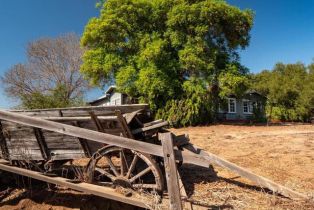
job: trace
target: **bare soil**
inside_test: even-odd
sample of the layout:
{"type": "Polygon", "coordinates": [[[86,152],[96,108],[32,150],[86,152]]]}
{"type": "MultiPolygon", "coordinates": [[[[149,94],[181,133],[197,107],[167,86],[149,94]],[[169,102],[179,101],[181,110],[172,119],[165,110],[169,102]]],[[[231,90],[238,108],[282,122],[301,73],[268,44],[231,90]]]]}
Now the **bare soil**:
{"type": "MultiPolygon", "coordinates": [[[[225,169],[214,165],[214,169],[207,169],[191,165],[183,165],[180,170],[191,201],[202,205],[209,209],[314,209],[314,125],[264,126],[248,126],[216,125],[218,126],[194,127],[171,130],[177,134],[189,134],[192,143],[207,151],[215,154],[285,186],[309,196],[310,199],[302,201],[293,201],[287,198],[275,195],[247,180],[225,169]]],[[[52,190],[45,186],[45,188],[35,188],[31,190],[19,189],[13,189],[0,197],[0,209],[23,209],[27,210],[36,209],[52,210],[71,209],[127,209],[136,209],[135,207],[129,206],[69,190],[60,188],[52,190]]],[[[2,183],[0,191],[4,192],[7,185],[2,183]]]]}
{"type": "MultiPolygon", "coordinates": [[[[292,189],[305,194],[312,198],[314,197],[314,125],[266,126],[241,126],[219,125],[218,126],[198,127],[193,127],[181,129],[173,129],[172,131],[177,134],[181,134],[188,133],[193,144],[197,145],[205,150],[215,154],[243,167],[248,169],[257,174],[263,176],[292,189]]],[[[210,171],[199,167],[191,166],[183,168],[183,177],[187,186],[187,190],[193,200],[212,208],[223,209],[314,209],[314,205],[313,200],[303,201],[293,201],[283,197],[273,195],[266,190],[245,179],[240,177],[226,169],[216,166],[213,167],[218,176],[208,176],[210,171]]]]}

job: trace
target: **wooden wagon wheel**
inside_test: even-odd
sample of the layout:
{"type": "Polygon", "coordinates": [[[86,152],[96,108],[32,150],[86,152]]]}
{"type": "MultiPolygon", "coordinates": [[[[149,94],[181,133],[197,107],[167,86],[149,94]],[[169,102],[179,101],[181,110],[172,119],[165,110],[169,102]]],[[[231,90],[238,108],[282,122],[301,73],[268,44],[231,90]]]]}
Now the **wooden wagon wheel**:
{"type": "Polygon", "coordinates": [[[101,185],[116,185],[125,187],[130,188],[137,189],[150,190],[158,192],[162,192],[164,184],[163,176],[160,169],[158,165],[153,158],[149,155],[126,149],[114,146],[106,146],[95,153],[91,158],[87,166],[86,173],[86,182],[93,183],[101,185]]]}

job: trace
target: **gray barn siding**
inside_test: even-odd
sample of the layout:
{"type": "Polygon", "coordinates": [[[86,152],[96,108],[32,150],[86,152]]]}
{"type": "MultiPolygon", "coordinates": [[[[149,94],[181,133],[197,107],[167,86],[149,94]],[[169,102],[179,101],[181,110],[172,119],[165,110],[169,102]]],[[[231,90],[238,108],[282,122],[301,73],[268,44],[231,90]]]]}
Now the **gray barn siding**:
{"type": "MultiPolygon", "coordinates": [[[[264,99],[260,95],[254,94],[250,94],[245,97],[240,99],[241,98],[229,97],[231,98],[235,98],[236,100],[236,113],[229,113],[227,107],[227,110],[222,110],[222,111],[218,113],[218,118],[221,120],[248,120],[252,118],[253,117],[253,113],[244,113],[243,110],[243,98],[244,100],[248,100],[252,103],[262,103],[263,105],[264,106],[264,99]]],[[[262,111],[264,108],[264,107],[261,107],[262,111]]]]}

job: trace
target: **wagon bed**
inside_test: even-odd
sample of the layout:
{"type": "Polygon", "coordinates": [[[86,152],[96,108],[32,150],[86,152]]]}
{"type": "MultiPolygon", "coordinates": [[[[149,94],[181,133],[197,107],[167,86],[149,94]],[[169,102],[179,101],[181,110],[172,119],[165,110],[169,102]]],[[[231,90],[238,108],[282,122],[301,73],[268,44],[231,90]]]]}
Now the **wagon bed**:
{"type": "MultiPolygon", "coordinates": [[[[18,124],[7,121],[0,121],[0,128],[2,132],[0,132],[2,153],[3,157],[8,160],[50,160],[58,160],[77,159],[90,156],[103,146],[103,144],[59,133],[18,124]]],[[[93,107],[81,107],[75,108],[53,109],[31,110],[17,110],[12,112],[43,119],[58,122],[65,124],[102,132],[118,136],[123,135],[123,128],[122,128],[117,115],[124,115],[130,125],[135,115],[149,115],[149,113],[147,105],[123,105],[121,106],[93,107]]],[[[140,128],[136,124],[134,129],[140,128]]]]}

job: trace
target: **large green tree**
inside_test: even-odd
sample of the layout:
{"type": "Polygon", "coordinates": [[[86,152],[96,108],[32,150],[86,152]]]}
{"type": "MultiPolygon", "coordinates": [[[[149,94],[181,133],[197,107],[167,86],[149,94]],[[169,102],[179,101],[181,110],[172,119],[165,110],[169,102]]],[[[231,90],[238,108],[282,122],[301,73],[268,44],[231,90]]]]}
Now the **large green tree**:
{"type": "Polygon", "coordinates": [[[267,96],[267,101],[268,103],[267,110],[269,118],[275,118],[280,120],[299,121],[306,121],[310,119],[312,109],[314,111],[314,64],[307,66],[301,63],[289,64],[277,63],[272,71],[266,70],[254,75],[252,82],[252,88],[267,96]]]}
{"type": "Polygon", "coordinates": [[[250,38],[249,33],[253,23],[253,13],[249,10],[241,10],[228,4],[221,0],[107,0],[102,4],[99,18],[92,18],[86,26],[81,42],[86,49],[83,58],[83,63],[81,70],[94,84],[101,85],[111,82],[115,82],[120,91],[150,104],[151,108],[164,118],[173,119],[180,125],[196,124],[210,119],[202,119],[198,117],[201,113],[210,117],[212,112],[216,107],[212,105],[212,101],[217,102],[220,89],[219,81],[224,81],[223,76],[229,77],[232,75],[240,80],[248,72],[239,63],[238,49],[247,47],[250,38]]]}

